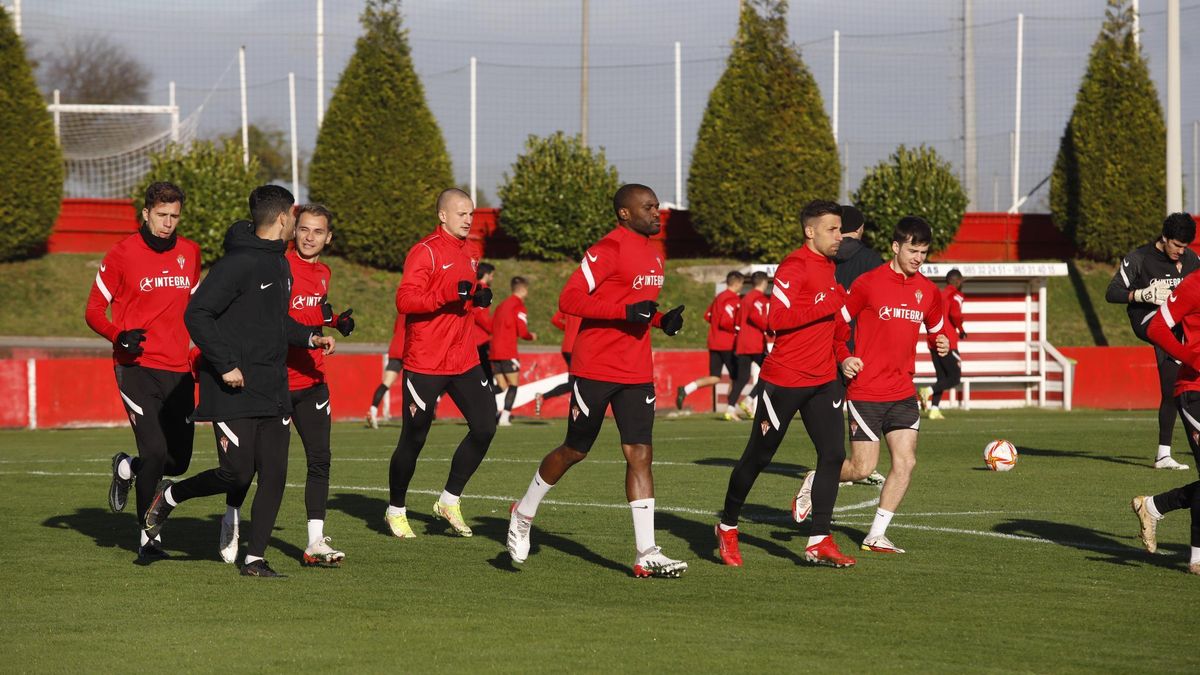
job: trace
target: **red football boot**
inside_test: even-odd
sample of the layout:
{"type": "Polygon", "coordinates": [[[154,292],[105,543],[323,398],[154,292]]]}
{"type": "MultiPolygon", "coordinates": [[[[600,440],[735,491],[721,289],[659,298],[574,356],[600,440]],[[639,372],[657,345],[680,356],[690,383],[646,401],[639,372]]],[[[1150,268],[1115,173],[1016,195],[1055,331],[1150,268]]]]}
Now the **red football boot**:
{"type": "Polygon", "coordinates": [[[807,547],[805,551],[805,560],[814,564],[842,568],[852,567],[857,563],[855,559],[842,553],[838,548],[832,536],[827,536],[820,543],[807,547]]]}
{"type": "Polygon", "coordinates": [[[724,564],[728,566],[742,566],[743,562],[742,557],[740,553],[738,539],[738,532],[736,528],[729,530],[723,530],[719,524],[714,526],[714,530],[716,537],[720,556],[724,564]]]}

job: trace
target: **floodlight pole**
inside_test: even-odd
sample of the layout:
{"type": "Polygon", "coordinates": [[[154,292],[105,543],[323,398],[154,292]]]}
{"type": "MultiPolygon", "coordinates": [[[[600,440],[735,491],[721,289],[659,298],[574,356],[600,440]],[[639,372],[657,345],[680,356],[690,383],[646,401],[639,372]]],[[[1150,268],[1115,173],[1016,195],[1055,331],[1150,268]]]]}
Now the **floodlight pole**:
{"type": "Polygon", "coordinates": [[[1140,46],[1140,17],[1139,0],[1132,0],[1131,7],[1132,19],[1133,23],[1132,27],[1135,46],[1140,46]]]}
{"type": "Polygon", "coordinates": [[[250,159],[248,144],[248,116],[247,93],[245,61],[245,46],[239,47],[239,66],[240,88],[242,133],[243,149],[243,159],[244,167],[248,168],[250,159]]]}
{"type": "Polygon", "coordinates": [[[169,106],[173,109],[170,114],[171,134],[171,140],[174,144],[179,142],[179,111],[176,100],[176,83],[172,80],[169,84],[169,106]]]}
{"type": "Polygon", "coordinates": [[[840,101],[839,97],[840,79],[840,30],[835,30],[833,34],[833,73],[832,106],[832,130],[834,139],[836,144],[839,138],[839,107],[840,101]]]}
{"type": "Polygon", "coordinates": [[[15,33],[20,37],[22,34],[22,0],[14,0],[13,15],[15,33]]]}
{"type": "Polygon", "coordinates": [[[477,58],[473,56],[470,59],[470,182],[469,187],[471,202],[476,204],[477,186],[477,58]]]}
{"type": "Polygon", "coordinates": [[[682,166],[682,121],[681,88],[682,75],[681,62],[681,43],[677,40],[674,44],[674,56],[675,62],[674,81],[675,153],[675,209],[683,209],[682,166]]]}
{"type": "Polygon", "coordinates": [[[324,78],[324,0],[317,0],[316,58],[317,98],[317,123],[318,131],[323,120],[325,87],[324,78]]]}
{"type": "Polygon", "coordinates": [[[581,48],[581,93],[580,97],[581,119],[581,139],[584,146],[588,145],[589,109],[589,0],[582,0],[582,25],[581,48]]]}
{"type": "Polygon", "coordinates": [[[1166,207],[1167,213],[1179,212],[1183,209],[1182,166],[1180,54],[1180,35],[1179,31],[1180,15],[1179,0],[1167,0],[1167,155],[1166,162],[1167,184],[1166,207]]]}
{"type": "Polygon", "coordinates": [[[289,88],[290,123],[291,160],[292,180],[292,191],[294,196],[299,196],[299,164],[298,153],[297,122],[295,76],[295,72],[289,72],[288,76],[289,88]]]}
{"type": "Polygon", "coordinates": [[[1200,121],[1193,121],[1192,153],[1193,167],[1192,175],[1193,189],[1193,214],[1200,212],[1200,121]]]}
{"type": "Polygon", "coordinates": [[[1024,17],[1022,12],[1017,18],[1017,45],[1015,99],[1015,119],[1013,136],[1012,159],[1012,198],[1009,213],[1016,214],[1021,204],[1019,186],[1021,131],[1023,51],[1023,31],[1024,17]]]}
{"type": "Polygon", "coordinates": [[[977,210],[979,206],[979,181],[978,176],[975,86],[975,62],[973,24],[973,0],[963,0],[964,12],[963,43],[963,122],[964,144],[964,171],[968,201],[968,210],[977,210]]]}
{"type": "Polygon", "coordinates": [[[61,147],[61,113],[60,109],[61,105],[61,97],[59,88],[53,91],[53,100],[54,106],[53,121],[56,139],[61,147]]]}

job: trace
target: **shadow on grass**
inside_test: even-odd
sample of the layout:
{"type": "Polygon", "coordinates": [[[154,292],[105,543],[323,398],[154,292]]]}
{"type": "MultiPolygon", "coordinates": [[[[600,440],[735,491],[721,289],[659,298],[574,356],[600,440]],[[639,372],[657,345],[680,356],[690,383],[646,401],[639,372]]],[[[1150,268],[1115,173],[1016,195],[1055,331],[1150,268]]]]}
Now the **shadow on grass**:
{"type": "MultiPolygon", "coordinates": [[[[384,518],[388,503],[387,498],[376,498],[353,492],[339,492],[331,495],[327,503],[327,509],[338,511],[362,521],[369,530],[392,537],[384,518]]],[[[430,512],[409,507],[407,511],[408,520],[417,532],[416,524],[424,523],[426,533],[439,533],[450,528],[444,521],[436,520],[430,512]]]]}
{"type": "MultiPolygon", "coordinates": [[[[772,461],[761,473],[767,474],[796,477],[801,477],[812,468],[806,465],[776,462],[772,461]]],[[[716,467],[727,467],[731,469],[737,464],[737,458],[713,457],[695,460],[695,464],[703,466],[716,467]]]]}
{"type": "MultiPolygon", "coordinates": [[[[598,554],[582,544],[570,538],[541,529],[535,524],[531,537],[530,560],[534,558],[543,547],[557,550],[585,561],[628,576],[632,573],[632,565],[621,563],[598,554]]],[[[506,547],[507,541],[508,520],[489,516],[471,519],[476,534],[493,540],[501,547],[506,547]]],[[[505,552],[488,562],[498,569],[509,571],[517,568],[513,566],[508,554],[505,552]]]]}
{"type": "Polygon", "coordinates": [[[1147,468],[1149,464],[1144,457],[1127,455],[1113,456],[1070,450],[1060,450],[1017,446],[1019,456],[1063,458],[1077,458],[1147,468]]]}
{"type": "MultiPolygon", "coordinates": [[[[97,547],[128,550],[134,557],[134,564],[147,565],[158,560],[142,561],[136,558],[138,545],[137,520],[131,513],[115,514],[103,508],[82,508],[73,513],[52,516],[43,521],[42,526],[47,528],[73,531],[91,538],[97,547]]],[[[198,561],[220,561],[217,549],[221,516],[214,514],[204,518],[175,515],[168,519],[162,530],[164,548],[171,557],[167,560],[198,561]]],[[[299,561],[304,549],[273,536],[269,544],[293,560],[299,561]]],[[[241,543],[240,552],[245,554],[245,542],[249,532],[249,521],[243,521],[240,526],[241,543]]]]}
{"type": "MultiPolygon", "coordinates": [[[[1042,538],[1060,546],[1069,547],[1096,554],[1088,556],[1089,560],[1124,566],[1148,564],[1168,569],[1179,569],[1189,547],[1175,544],[1167,545],[1159,544],[1159,554],[1149,554],[1141,546],[1135,535],[1117,535],[1077,525],[1032,519],[1011,519],[993,527],[994,531],[1004,534],[1042,538]]],[[[1136,520],[1130,515],[1131,532],[1136,532],[1136,520]]]]}

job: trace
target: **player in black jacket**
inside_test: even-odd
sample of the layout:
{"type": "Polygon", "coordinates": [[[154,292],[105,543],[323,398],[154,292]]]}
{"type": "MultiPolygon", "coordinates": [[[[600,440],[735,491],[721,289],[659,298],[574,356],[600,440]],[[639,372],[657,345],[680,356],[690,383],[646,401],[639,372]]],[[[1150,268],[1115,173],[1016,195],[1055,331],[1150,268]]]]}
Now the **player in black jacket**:
{"type": "Polygon", "coordinates": [[[843,205],[841,230],[843,237],[841,245],[835,257],[835,280],[848,290],[855,279],[859,276],[883,264],[882,258],[876,250],[861,241],[865,227],[863,214],[853,206],[843,205]]]}
{"type": "Polygon", "coordinates": [[[198,363],[200,399],[194,419],[213,422],[220,466],[175,484],[162,480],[145,517],[147,534],[154,538],[173,508],[187,499],[231,492],[244,494],[257,470],[258,487],[252,508],[249,544],[241,574],[249,576],[280,576],[262,559],[280,506],[285,483],[292,408],[286,368],[288,344],[334,351],[335,341],[287,316],[292,277],[283,253],[295,230],[294,197],[283,187],[268,185],[254,189],[248,201],[254,224],[241,220],[230,227],[225,238],[225,256],[218,260],[193,296],[185,313],[185,323],[203,358],[198,363]]]}
{"type": "MultiPolygon", "coordinates": [[[[1188,213],[1174,213],[1165,218],[1160,238],[1133,250],[1123,259],[1106,292],[1106,300],[1111,303],[1127,304],[1127,312],[1133,332],[1139,339],[1149,342],[1146,332],[1149,321],[1184,277],[1200,267],[1200,257],[1187,247],[1195,239],[1196,224],[1188,213]]],[[[1154,467],[1161,469],[1188,470],[1189,466],[1178,462],[1171,457],[1171,442],[1177,414],[1173,394],[1173,387],[1179,371],[1179,363],[1159,347],[1154,346],[1161,393],[1159,412],[1159,442],[1154,467]]]]}

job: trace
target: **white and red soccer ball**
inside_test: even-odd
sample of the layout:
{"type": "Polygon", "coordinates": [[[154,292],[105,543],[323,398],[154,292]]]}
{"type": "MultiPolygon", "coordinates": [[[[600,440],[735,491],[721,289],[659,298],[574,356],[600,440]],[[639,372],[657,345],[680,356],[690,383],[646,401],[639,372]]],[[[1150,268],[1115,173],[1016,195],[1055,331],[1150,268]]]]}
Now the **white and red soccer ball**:
{"type": "Polygon", "coordinates": [[[1015,446],[1007,440],[998,439],[987,444],[984,449],[983,456],[986,467],[993,471],[1008,471],[1014,468],[1018,459],[1018,452],[1015,446]]]}

